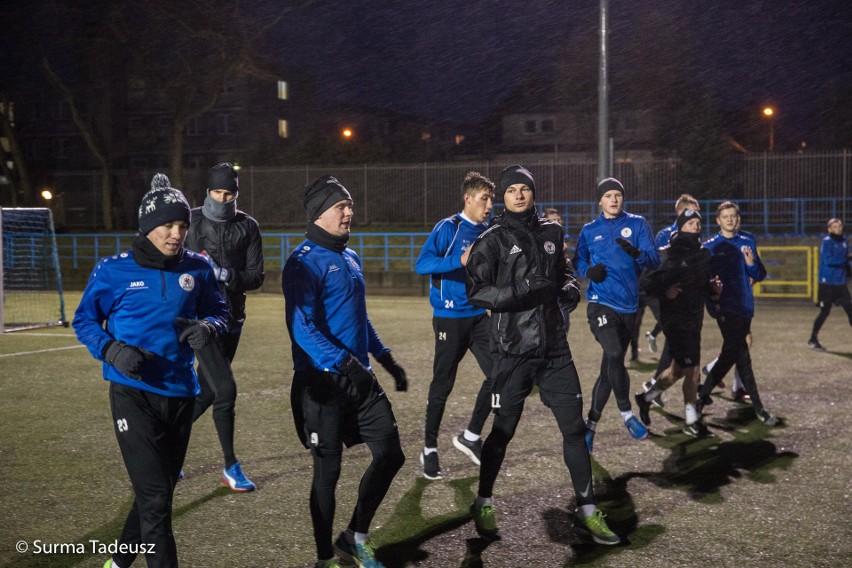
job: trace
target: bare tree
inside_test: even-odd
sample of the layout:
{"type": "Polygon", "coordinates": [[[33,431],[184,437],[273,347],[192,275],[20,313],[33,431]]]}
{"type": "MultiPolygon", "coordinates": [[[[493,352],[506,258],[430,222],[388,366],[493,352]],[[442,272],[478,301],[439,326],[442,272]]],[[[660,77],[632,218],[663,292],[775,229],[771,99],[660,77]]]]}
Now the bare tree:
{"type": "Polygon", "coordinates": [[[12,104],[7,97],[0,95],[0,139],[3,143],[0,147],[0,171],[8,179],[11,186],[11,202],[12,206],[18,206],[18,194],[20,194],[24,204],[31,204],[35,201],[28,171],[13,125],[14,119],[12,104]],[[8,160],[14,164],[14,169],[7,164],[8,160]]]}

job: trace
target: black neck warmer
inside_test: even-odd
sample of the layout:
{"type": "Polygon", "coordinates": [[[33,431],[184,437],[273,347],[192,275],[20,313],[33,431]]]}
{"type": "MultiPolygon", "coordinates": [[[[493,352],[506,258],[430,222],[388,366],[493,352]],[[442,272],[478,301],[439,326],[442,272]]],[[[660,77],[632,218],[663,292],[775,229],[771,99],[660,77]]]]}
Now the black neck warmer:
{"type": "Polygon", "coordinates": [[[159,251],[153,243],[145,235],[139,235],[134,239],[132,247],[135,262],[142,267],[163,270],[167,270],[172,268],[178,264],[183,258],[185,249],[181,247],[177,255],[171,256],[165,255],[159,251]]]}
{"type": "Polygon", "coordinates": [[[842,234],[837,234],[829,233],[829,235],[834,241],[838,242],[842,242],[845,240],[845,236],[841,233],[842,234]]]}
{"type": "Polygon", "coordinates": [[[306,238],[322,247],[333,251],[339,253],[345,250],[349,237],[349,234],[339,237],[332,235],[320,227],[315,223],[310,222],[307,227],[306,238]]]}
{"type": "Polygon", "coordinates": [[[506,218],[512,221],[523,224],[528,224],[533,217],[537,217],[537,212],[535,207],[531,207],[531,208],[522,212],[513,212],[506,209],[504,210],[504,214],[506,218]]]}

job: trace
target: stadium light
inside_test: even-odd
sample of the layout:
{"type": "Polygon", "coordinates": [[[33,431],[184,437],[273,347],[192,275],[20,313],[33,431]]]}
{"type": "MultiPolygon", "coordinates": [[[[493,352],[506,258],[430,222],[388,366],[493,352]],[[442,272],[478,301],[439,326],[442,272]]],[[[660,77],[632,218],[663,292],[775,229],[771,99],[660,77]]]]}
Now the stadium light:
{"type": "Polygon", "coordinates": [[[762,115],[768,120],[769,124],[769,153],[774,152],[774,127],[775,117],[776,111],[774,107],[770,106],[765,106],[762,110],[762,115]]]}

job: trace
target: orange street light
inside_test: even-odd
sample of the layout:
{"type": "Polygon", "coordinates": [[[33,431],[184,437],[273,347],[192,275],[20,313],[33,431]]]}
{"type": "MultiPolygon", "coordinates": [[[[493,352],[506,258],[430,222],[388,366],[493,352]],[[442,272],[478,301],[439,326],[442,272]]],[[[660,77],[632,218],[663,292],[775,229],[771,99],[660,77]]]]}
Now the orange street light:
{"type": "Polygon", "coordinates": [[[341,133],[344,138],[347,139],[351,139],[354,134],[354,132],[349,128],[344,128],[341,133]]]}
{"type": "Polygon", "coordinates": [[[763,116],[768,120],[769,124],[769,153],[774,152],[774,126],[775,114],[776,112],[774,108],[770,106],[765,106],[762,110],[763,116]]]}

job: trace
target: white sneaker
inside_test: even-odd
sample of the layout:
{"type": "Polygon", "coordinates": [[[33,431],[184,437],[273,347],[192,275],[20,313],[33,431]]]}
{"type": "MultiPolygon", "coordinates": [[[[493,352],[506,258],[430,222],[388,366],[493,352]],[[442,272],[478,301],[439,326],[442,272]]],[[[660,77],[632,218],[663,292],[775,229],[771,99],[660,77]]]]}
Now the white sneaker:
{"type": "Polygon", "coordinates": [[[645,335],[649,345],[649,350],[653,353],[657,353],[657,346],[656,337],[649,330],[645,335]]]}

